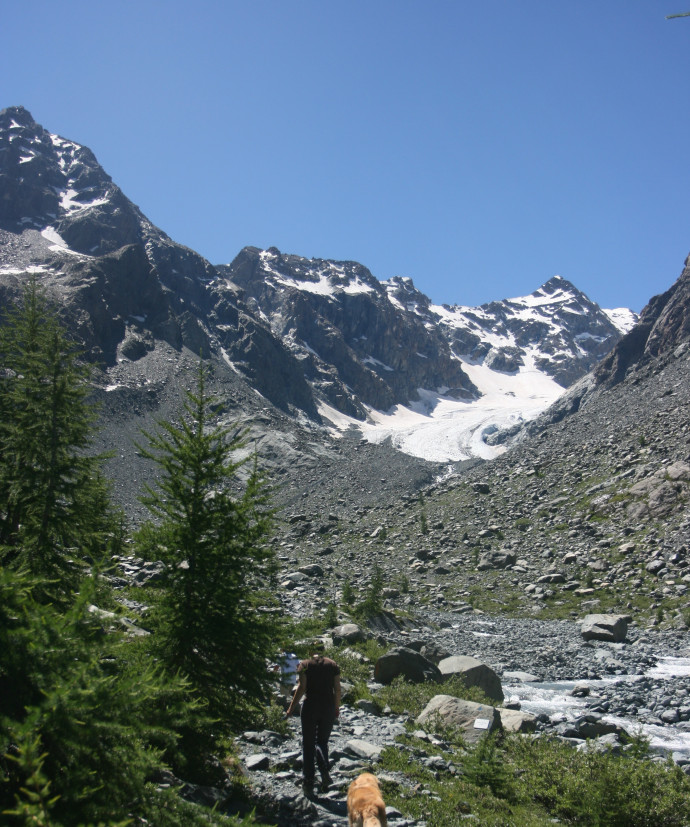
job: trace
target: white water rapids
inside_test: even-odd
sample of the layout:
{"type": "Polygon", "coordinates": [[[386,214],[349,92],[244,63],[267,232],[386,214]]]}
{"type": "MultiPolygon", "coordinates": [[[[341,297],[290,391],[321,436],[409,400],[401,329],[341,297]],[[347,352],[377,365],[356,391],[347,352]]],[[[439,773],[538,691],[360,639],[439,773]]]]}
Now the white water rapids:
{"type": "MultiPolygon", "coordinates": [[[[504,693],[511,701],[519,700],[522,710],[537,715],[544,713],[555,719],[570,721],[587,712],[588,699],[573,697],[570,693],[576,684],[585,682],[595,694],[598,687],[624,682],[631,683],[640,680],[642,676],[627,675],[597,680],[516,683],[504,685],[504,693]]],[[[674,760],[690,761],[690,723],[658,726],[633,719],[603,714],[602,720],[620,725],[631,735],[641,734],[649,740],[651,750],[671,754],[674,760]]],[[[644,675],[659,680],[677,677],[690,677],[690,657],[667,657],[659,659],[658,664],[644,675]]]]}

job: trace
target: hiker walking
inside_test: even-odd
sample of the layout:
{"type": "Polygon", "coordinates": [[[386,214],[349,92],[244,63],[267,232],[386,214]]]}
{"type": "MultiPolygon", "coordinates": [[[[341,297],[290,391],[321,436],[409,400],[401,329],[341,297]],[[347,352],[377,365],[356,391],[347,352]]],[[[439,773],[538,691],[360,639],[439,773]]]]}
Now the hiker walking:
{"type": "Polygon", "coordinates": [[[318,765],[322,781],[321,788],[325,793],[330,784],[328,742],[335,719],[339,716],[341,695],[340,676],[340,668],[332,659],[325,657],[321,652],[317,652],[308,659],[300,661],[297,671],[299,681],[286,714],[290,716],[303,696],[305,699],[302,705],[301,716],[303,763],[303,789],[308,796],[312,793],[315,780],[315,760],[318,765]]]}

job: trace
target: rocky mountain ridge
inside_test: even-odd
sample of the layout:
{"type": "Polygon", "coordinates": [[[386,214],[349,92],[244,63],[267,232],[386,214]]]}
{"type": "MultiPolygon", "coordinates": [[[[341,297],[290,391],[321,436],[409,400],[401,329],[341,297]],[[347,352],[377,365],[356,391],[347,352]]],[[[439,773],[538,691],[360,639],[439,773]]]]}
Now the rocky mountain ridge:
{"type": "Polygon", "coordinates": [[[243,290],[249,306],[271,325],[272,331],[303,361],[305,371],[330,406],[356,419],[365,419],[370,408],[384,411],[395,405],[408,405],[419,399],[420,390],[425,389],[453,399],[472,401],[483,394],[467,373],[467,366],[480,366],[493,373],[515,375],[530,367],[565,387],[588,372],[634,322],[635,314],[604,312],[566,280],[556,275],[530,296],[493,302],[480,307],[436,306],[406,278],[397,277],[381,283],[359,263],[306,259],[272,249],[245,248],[222,272],[243,290]]]}
{"type": "MultiPolygon", "coordinates": [[[[209,355],[225,383],[244,387],[243,400],[258,391],[253,410],[268,406],[288,416],[290,431],[303,422],[317,426],[370,424],[376,433],[377,412],[419,403],[421,393],[433,396],[432,407],[446,401],[465,406],[483,398],[477,371],[497,376],[517,377],[527,365],[552,385],[539,403],[543,408],[566,385],[587,371],[619,338],[632,319],[615,322],[565,280],[554,278],[529,297],[472,308],[435,307],[408,279],[398,278],[382,283],[357,263],[313,261],[271,250],[243,249],[231,265],[214,267],[195,252],[174,242],[125,197],[87,148],[44,130],[22,106],[0,112],[0,305],[16,298],[21,283],[34,273],[60,304],[66,320],[103,372],[102,387],[149,392],[138,383],[141,365],[158,347],[209,355]],[[337,422],[341,414],[353,421],[337,422]]],[[[523,419],[519,400],[515,401],[516,418],[523,419]]]]}

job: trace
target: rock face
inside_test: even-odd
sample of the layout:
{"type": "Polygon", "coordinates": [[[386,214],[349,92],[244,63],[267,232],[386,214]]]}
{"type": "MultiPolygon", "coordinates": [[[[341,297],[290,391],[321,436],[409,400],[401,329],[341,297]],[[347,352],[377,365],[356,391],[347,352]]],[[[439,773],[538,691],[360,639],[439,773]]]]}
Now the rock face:
{"type": "Polygon", "coordinates": [[[628,626],[628,621],[626,617],[618,615],[590,614],[584,620],[582,624],[581,631],[582,637],[586,640],[601,640],[615,642],[621,642],[626,639],[628,626]]]}
{"type": "Polygon", "coordinates": [[[224,370],[236,369],[257,390],[281,410],[298,409],[318,421],[314,400],[298,363],[266,327],[238,301],[236,290],[199,254],[176,243],[152,224],[109,178],[89,149],[46,131],[21,106],[0,111],[0,306],[16,299],[23,280],[35,273],[52,298],[62,306],[65,317],[91,358],[107,368],[121,360],[138,361],[163,341],[179,352],[184,346],[193,353],[218,358],[224,370]]]}
{"type": "Polygon", "coordinates": [[[357,263],[305,259],[298,256],[284,254],[275,248],[263,251],[248,246],[222,272],[243,289],[248,304],[270,320],[273,332],[289,346],[300,360],[309,379],[335,409],[361,420],[365,415],[365,405],[384,411],[396,404],[418,399],[417,388],[443,389],[447,395],[469,399],[476,395],[476,390],[438,327],[429,323],[429,300],[415,289],[409,280],[400,279],[379,283],[366,268],[357,263]]]}
{"type": "Polygon", "coordinates": [[[437,695],[432,698],[417,719],[417,723],[421,724],[438,719],[446,726],[459,729],[465,741],[471,744],[475,743],[488,733],[501,728],[501,716],[498,710],[494,707],[463,700],[449,695],[437,695]]]}
{"type": "Polygon", "coordinates": [[[670,353],[690,339],[690,256],[685,263],[685,267],[679,278],[670,289],[660,295],[653,297],[642,311],[638,323],[614,348],[601,363],[595,373],[597,383],[610,387],[623,379],[629,368],[670,353]]]}
{"type": "Polygon", "coordinates": [[[222,272],[244,289],[248,304],[270,320],[273,332],[300,357],[311,380],[335,409],[359,419],[365,415],[363,405],[382,410],[418,399],[418,388],[470,400],[479,393],[462,368],[462,358],[477,362],[498,373],[515,373],[525,364],[526,350],[537,351],[536,366],[565,387],[587,372],[620,339],[620,332],[605,313],[567,281],[556,276],[529,297],[493,302],[479,308],[435,306],[406,278],[396,278],[379,283],[367,269],[356,263],[306,259],[274,249],[263,250],[247,247],[222,272]]]}
{"type": "Polygon", "coordinates": [[[460,677],[467,687],[478,687],[489,699],[501,703],[504,699],[500,680],[494,671],[488,666],[475,658],[466,656],[452,656],[442,660],[437,666],[445,679],[454,676],[460,677]]]}

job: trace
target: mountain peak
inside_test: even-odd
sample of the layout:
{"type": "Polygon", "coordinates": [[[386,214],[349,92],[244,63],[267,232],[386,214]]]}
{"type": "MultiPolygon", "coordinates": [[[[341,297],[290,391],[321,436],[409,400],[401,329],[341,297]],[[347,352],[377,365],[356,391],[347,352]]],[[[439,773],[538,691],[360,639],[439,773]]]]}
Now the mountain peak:
{"type": "Polygon", "coordinates": [[[559,275],[555,275],[547,281],[539,289],[547,293],[551,293],[564,290],[579,292],[575,286],[570,281],[559,275]]]}
{"type": "Polygon", "coordinates": [[[18,127],[28,127],[37,126],[30,112],[22,106],[11,106],[0,111],[0,128],[12,128],[13,121],[18,127]]]}

